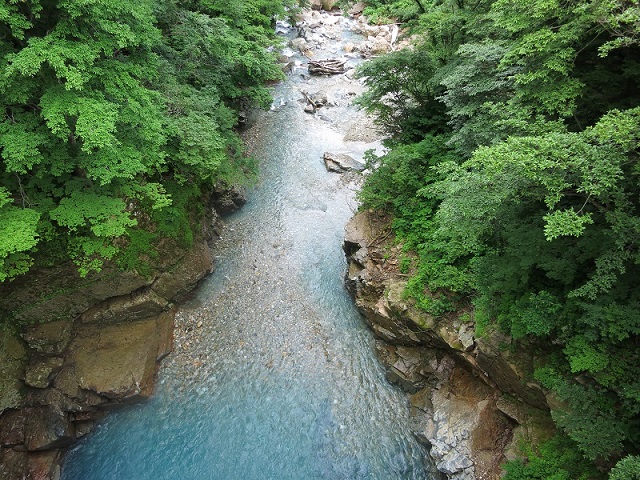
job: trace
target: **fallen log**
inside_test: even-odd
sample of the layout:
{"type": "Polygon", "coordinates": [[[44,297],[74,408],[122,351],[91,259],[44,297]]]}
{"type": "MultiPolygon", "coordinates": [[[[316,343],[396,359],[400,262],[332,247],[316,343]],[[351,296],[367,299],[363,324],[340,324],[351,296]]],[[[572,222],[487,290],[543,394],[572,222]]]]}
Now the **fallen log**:
{"type": "Polygon", "coordinates": [[[343,73],[345,72],[345,66],[346,60],[332,59],[326,60],[308,61],[308,70],[310,74],[315,75],[333,75],[343,73]]]}

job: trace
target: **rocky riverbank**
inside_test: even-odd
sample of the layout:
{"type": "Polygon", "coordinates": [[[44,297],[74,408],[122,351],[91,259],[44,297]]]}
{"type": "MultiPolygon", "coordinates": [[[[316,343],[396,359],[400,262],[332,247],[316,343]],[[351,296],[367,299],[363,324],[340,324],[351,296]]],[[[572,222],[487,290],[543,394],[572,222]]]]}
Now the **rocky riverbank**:
{"type": "MultiPolygon", "coordinates": [[[[4,286],[0,294],[0,315],[12,318],[11,323],[25,325],[20,330],[0,330],[0,479],[58,479],[63,454],[76,440],[90,432],[97,421],[115,406],[143,400],[152,394],[159,361],[172,350],[176,307],[213,268],[213,257],[209,243],[219,230],[218,215],[230,212],[243,202],[241,194],[222,190],[214,192],[215,201],[210,228],[205,228],[189,250],[167,240],[159,247],[158,260],[152,262],[151,273],[122,272],[115,266],[81,279],[72,263],[35,271],[4,286]]],[[[299,36],[291,46],[311,57],[315,51],[324,50],[339,39],[344,18],[337,12],[320,11],[318,4],[317,10],[307,11],[300,17],[299,36]]],[[[353,31],[370,36],[361,43],[347,45],[343,54],[354,58],[391,50],[390,27],[370,27],[362,20],[353,23],[353,31]]],[[[350,126],[351,137],[364,141],[377,134],[367,125],[350,126]]],[[[324,111],[339,102],[339,93],[331,92],[329,102],[324,111]]],[[[288,65],[289,72],[301,69],[303,65],[288,65]]],[[[283,56],[285,70],[290,59],[283,56]]],[[[345,99],[360,92],[347,92],[345,99]]],[[[351,68],[345,74],[350,78],[353,72],[351,68]]]]}
{"type": "Polygon", "coordinates": [[[416,308],[403,294],[408,279],[398,269],[401,248],[392,241],[389,219],[364,210],[356,214],[347,225],[344,246],[348,261],[346,284],[359,309],[376,335],[378,355],[386,368],[388,379],[408,392],[412,411],[414,432],[427,447],[439,470],[450,479],[469,480],[476,479],[491,480],[500,478],[504,461],[514,458],[520,445],[532,445],[549,436],[553,430],[545,394],[537,384],[529,381],[534,359],[530,352],[522,351],[513,352],[509,348],[510,339],[496,332],[481,336],[476,335],[471,312],[435,317],[416,308]]]}
{"type": "MultiPolygon", "coordinates": [[[[191,249],[184,249],[167,240],[151,274],[124,273],[112,267],[81,280],[71,264],[40,271],[14,282],[0,293],[2,312],[29,326],[18,332],[0,331],[0,479],[57,479],[64,450],[92,429],[96,421],[115,405],[141,400],[151,395],[158,363],[172,348],[175,308],[213,267],[209,229],[205,229],[191,249]]],[[[428,448],[440,471],[455,479],[498,479],[502,460],[512,457],[519,441],[534,442],[549,431],[544,393],[534,385],[522,383],[531,369],[531,357],[520,352],[514,357],[496,340],[475,337],[473,323],[460,316],[436,320],[414,308],[402,295],[406,280],[397,270],[397,250],[390,241],[387,221],[365,212],[357,214],[348,226],[345,245],[349,260],[348,286],[371,328],[380,339],[376,349],[387,369],[387,378],[409,392],[415,433],[428,448]]],[[[308,57],[337,43],[344,16],[313,10],[300,17],[300,36],[289,45],[308,57]]],[[[353,24],[353,30],[366,36],[334,51],[345,58],[368,57],[402,47],[396,26],[369,26],[361,16],[353,24]]],[[[329,111],[359,92],[362,85],[356,82],[345,91],[341,88],[325,91],[325,100],[308,111],[323,121],[349,127],[345,139],[370,141],[379,135],[369,122],[358,123],[329,111]]],[[[215,211],[226,212],[242,201],[236,195],[219,192],[215,211]]],[[[307,75],[289,53],[282,58],[283,68],[293,74],[307,75]]],[[[195,335],[192,325],[181,325],[178,346],[189,345],[195,335]]],[[[195,357],[189,364],[201,373],[203,359],[195,357]]],[[[283,362],[294,357],[288,346],[281,354],[283,362]]],[[[270,357],[264,364],[270,372],[275,366],[270,357]]],[[[313,352],[318,342],[309,342],[308,352],[313,352]]],[[[204,328],[201,320],[193,320],[196,329],[204,328]]],[[[354,70],[347,67],[345,77],[351,78],[354,70]]],[[[256,278],[245,280],[255,289],[256,278]]],[[[229,347],[235,351],[240,340],[229,347]]],[[[308,95],[318,99],[319,91],[308,95]]],[[[310,80],[305,86],[317,88],[310,80]]],[[[274,243],[274,252],[283,247],[274,243]]],[[[300,107],[308,100],[305,94],[300,107]]]]}
{"type": "Polygon", "coordinates": [[[217,211],[226,211],[243,202],[236,192],[216,191],[209,224],[188,249],[166,238],[159,247],[158,260],[152,261],[150,273],[124,272],[113,266],[81,279],[72,263],[36,270],[3,287],[0,298],[3,316],[12,318],[12,323],[24,326],[16,330],[0,329],[0,479],[58,479],[63,452],[78,439],[90,432],[96,422],[112,407],[148,398],[153,391],[158,362],[172,350],[175,306],[185,300],[201,279],[213,271],[213,257],[209,244],[221,226],[217,211]]]}
{"type": "MultiPolygon", "coordinates": [[[[91,431],[97,420],[115,406],[145,399],[152,393],[159,361],[172,350],[176,307],[213,268],[213,256],[208,243],[221,226],[214,220],[235,208],[244,201],[237,192],[215,191],[212,228],[205,228],[189,250],[167,240],[159,247],[158,261],[153,261],[151,273],[122,272],[117,267],[107,267],[99,273],[81,279],[72,263],[36,270],[4,287],[0,293],[0,315],[13,319],[10,323],[24,325],[20,330],[0,330],[0,479],[58,479],[63,453],[79,438],[91,431]]],[[[321,10],[319,3],[315,10],[305,12],[300,19],[300,37],[291,45],[310,56],[338,39],[343,17],[321,10]]],[[[391,49],[389,29],[368,28],[363,19],[355,24],[354,31],[372,36],[361,44],[345,47],[345,54],[355,57],[391,49]],[[370,48],[380,29],[378,50],[370,48]],[[383,49],[383,37],[387,43],[383,49]]],[[[354,125],[358,138],[363,137],[362,129],[354,125]]],[[[323,8],[329,10],[334,6],[328,3],[323,8]]],[[[293,71],[301,65],[290,65],[293,71]]]]}

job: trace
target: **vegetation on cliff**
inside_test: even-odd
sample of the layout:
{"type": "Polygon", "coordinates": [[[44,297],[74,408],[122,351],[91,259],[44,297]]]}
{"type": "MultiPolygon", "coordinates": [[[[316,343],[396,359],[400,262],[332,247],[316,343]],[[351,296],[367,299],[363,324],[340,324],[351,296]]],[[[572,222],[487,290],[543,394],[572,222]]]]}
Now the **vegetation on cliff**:
{"type": "Polygon", "coordinates": [[[368,157],[373,170],[360,194],[363,208],[383,209],[394,214],[393,227],[406,248],[416,253],[408,294],[423,308],[439,314],[472,299],[476,323],[481,330],[495,323],[519,342],[536,345],[540,353],[536,379],[556,394],[554,420],[569,439],[541,451],[539,460],[510,470],[509,478],[587,478],[597,473],[585,471],[574,455],[557,453],[574,449],[604,472],[611,470],[611,479],[638,468],[640,448],[640,289],[640,217],[638,149],[640,145],[640,9],[635,1],[615,0],[478,0],[425,0],[389,2],[376,0],[368,3],[371,17],[394,17],[406,22],[418,39],[413,48],[395,52],[365,64],[359,72],[370,88],[360,101],[391,135],[388,154],[368,157]]]}
{"type": "Polygon", "coordinates": [[[221,2],[214,0],[96,0],[6,1],[0,3],[0,99],[3,113],[0,122],[0,282],[6,282],[28,271],[35,264],[47,265],[72,258],[83,274],[100,269],[105,260],[113,259],[126,268],[136,268],[140,252],[149,253],[157,236],[172,236],[188,243],[190,236],[189,217],[205,192],[217,184],[241,182],[252,174],[252,163],[245,158],[235,128],[240,110],[252,104],[266,106],[271,101],[264,83],[282,76],[269,49],[276,42],[272,19],[285,13],[285,1],[259,0],[221,2]]]}

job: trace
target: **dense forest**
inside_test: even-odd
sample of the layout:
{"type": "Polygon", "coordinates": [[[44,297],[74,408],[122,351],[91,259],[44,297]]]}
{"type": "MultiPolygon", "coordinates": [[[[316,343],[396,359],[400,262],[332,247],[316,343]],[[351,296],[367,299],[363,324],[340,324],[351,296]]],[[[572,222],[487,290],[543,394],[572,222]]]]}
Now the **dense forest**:
{"type": "Polygon", "coordinates": [[[139,268],[140,252],[153,252],[153,244],[163,235],[188,244],[192,230],[190,219],[212,187],[246,181],[253,175],[252,162],[243,156],[243,149],[235,128],[240,111],[253,105],[268,106],[271,100],[265,83],[282,77],[271,48],[275,44],[274,17],[286,13],[283,0],[224,1],[214,0],[25,0],[0,1],[0,99],[3,113],[0,128],[0,282],[7,282],[33,268],[72,259],[83,275],[101,268],[105,261],[115,262],[123,268],[139,268]]]}
{"type": "Polygon", "coordinates": [[[373,19],[401,21],[415,39],[414,46],[367,62],[358,72],[370,88],[359,102],[375,115],[390,136],[386,155],[369,155],[368,163],[374,170],[360,195],[364,207],[386,211],[393,216],[393,229],[405,248],[400,267],[411,276],[407,293],[422,308],[436,315],[462,310],[473,316],[479,336],[500,329],[514,338],[509,348],[535,349],[538,362],[534,378],[552,392],[556,399],[552,414],[559,433],[537,452],[522,446],[527,462],[510,462],[507,479],[640,478],[640,190],[639,186],[640,106],[640,8],[636,0],[406,0],[394,2],[371,0],[365,13],[373,19]]]}

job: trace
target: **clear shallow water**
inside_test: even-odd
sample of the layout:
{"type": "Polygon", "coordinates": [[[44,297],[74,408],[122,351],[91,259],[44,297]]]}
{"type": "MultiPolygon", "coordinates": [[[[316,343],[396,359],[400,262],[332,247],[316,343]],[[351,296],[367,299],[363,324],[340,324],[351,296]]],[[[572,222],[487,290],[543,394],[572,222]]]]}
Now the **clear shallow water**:
{"type": "Polygon", "coordinates": [[[302,80],[295,74],[275,91],[275,110],[261,114],[246,136],[254,154],[261,162],[261,178],[243,209],[226,220],[227,227],[219,246],[216,272],[202,286],[196,299],[182,308],[177,319],[175,352],[163,362],[155,396],[149,402],[112,413],[92,434],[69,453],[63,471],[63,480],[140,479],[296,479],[431,479],[423,464],[425,453],[410,433],[406,398],[388,384],[373,352],[373,340],[343,287],[342,278],[346,266],[341,248],[344,226],[355,209],[354,192],[356,185],[325,170],[321,158],[324,151],[359,155],[374,144],[343,141],[345,127],[356,113],[348,104],[349,92],[360,85],[343,77],[302,80]],[[327,89],[338,105],[321,111],[331,122],[303,113],[300,90],[327,89]]]}

